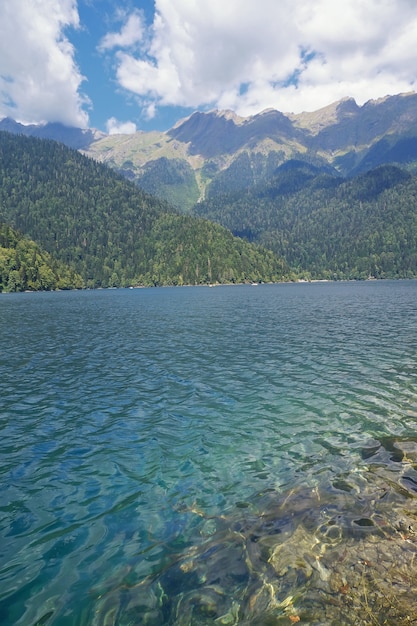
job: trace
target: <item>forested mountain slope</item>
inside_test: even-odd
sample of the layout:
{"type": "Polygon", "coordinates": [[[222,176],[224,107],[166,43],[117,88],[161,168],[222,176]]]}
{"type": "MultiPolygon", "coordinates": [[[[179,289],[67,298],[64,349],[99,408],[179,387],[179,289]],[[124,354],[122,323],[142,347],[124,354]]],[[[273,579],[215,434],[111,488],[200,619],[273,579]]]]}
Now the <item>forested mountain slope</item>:
{"type": "Polygon", "coordinates": [[[167,204],[148,195],[114,171],[56,142],[0,132],[0,222],[10,225],[33,239],[55,258],[69,265],[90,287],[107,286],[186,284],[283,279],[288,273],[286,266],[271,252],[259,249],[233,237],[227,230],[204,220],[176,215],[167,204]]]}
{"type": "Polygon", "coordinates": [[[351,179],[324,175],[314,166],[298,162],[286,162],[269,182],[242,193],[219,195],[195,206],[195,213],[221,223],[234,233],[261,244],[282,255],[290,266],[306,277],[334,279],[375,277],[380,278],[417,277],[417,177],[402,169],[392,166],[382,166],[351,179]]]}

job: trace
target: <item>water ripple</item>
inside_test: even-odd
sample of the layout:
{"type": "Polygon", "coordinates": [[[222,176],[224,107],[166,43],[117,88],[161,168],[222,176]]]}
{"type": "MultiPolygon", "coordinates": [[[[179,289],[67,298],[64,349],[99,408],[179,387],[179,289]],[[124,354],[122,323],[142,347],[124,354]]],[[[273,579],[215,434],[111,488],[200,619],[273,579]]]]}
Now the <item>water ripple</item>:
{"type": "MultiPolygon", "coordinates": [[[[264,493],[286,494],[295,488],[319,489],[325,494],[339,486],[334,507],[342,507],[342,495],[366,489],[370,457],[374,464],[389,467],[396,448],[390,441],[396,438],[414,455],[413,440],[417,426],[417,284],[413,281],[396,282],[234,287],[1,295],[0,430],[2,438],[1,493],[0,623],[4,624],[78,626],[95,623],[125,625],[139,622],[164,602],[151,584],[146,603],[139,589],[171,566],[174,554],[180,559],[216,533],[225,519],[237,519],[239,511],[254,511],[254,495],[264,493]]],[[[417,481],[409,467],[400,488],[412,494],[417,481]]],[[[226,540],[237,560],[240,547],[226,540]]]]}

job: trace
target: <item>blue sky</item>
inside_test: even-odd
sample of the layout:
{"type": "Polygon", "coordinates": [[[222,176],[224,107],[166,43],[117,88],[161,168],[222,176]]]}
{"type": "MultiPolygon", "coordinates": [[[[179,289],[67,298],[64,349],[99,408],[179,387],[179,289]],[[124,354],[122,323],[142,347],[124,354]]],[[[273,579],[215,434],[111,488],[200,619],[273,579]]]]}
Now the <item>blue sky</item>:
{"type": "Polygon", "coordinates": [[[188,107],[171,105],[159,107],[151,118],[147,112],[148,102],[144,105],[135,94],[118,83],[115,71],[115,57],[121,46],[105,51],[100,49],[100,45],[109,34],[120,34],[129,22],[129,18],[136,16],[148,30],[152,30],[155,13],[155,5],[153,0],[119,4],[105,0],[78,2],[79,17],[82,27],[67,33],[76,50],[75,58],[81,72],[88,79],[82,87],[91,99],[93,105],[89,112],[91,125],[102,130],[108,130],[108,120],[116,119],[115,126],[127,124],[129,130],[129,123],[140,129],[166,129],[171,127],[177,120],[190,114],[195,109],[188,107]]]}
{"type": "Polygon", "coordinates": [[[123,0],[0,0],[0,118],[9,116],[23,123],[59,122],[80,127],[94,127],[109,133],[170,128],[175,122],[195,110],[230,109],[242,116],[251,115],[271,107],[284,112],[314,111],[346,96],[354,97],[359,104],[391,94],[416,90],[417,52],[417,4],[415,0],[314,0],[123,0]]]}

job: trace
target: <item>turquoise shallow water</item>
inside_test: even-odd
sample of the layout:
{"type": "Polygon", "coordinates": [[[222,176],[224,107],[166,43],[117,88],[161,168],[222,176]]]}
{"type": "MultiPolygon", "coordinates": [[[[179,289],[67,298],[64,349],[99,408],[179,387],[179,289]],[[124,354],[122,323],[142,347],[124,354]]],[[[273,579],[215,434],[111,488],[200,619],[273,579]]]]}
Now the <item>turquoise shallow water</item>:
{"type": "MultiPolygon", "coordinates": [[[[334,543],[366,546],[377,515],[395,533],[400,522],[388,517],[406,502],[409,517],[417,485],[414,466],[417,435],[417,282],[413,281],[121,290],[0,295],[0,434],[1,438],[0,543],[0,623],[4,626],[111,624],[296,623],[334,623],[318,617],[332,572],[322,528],[336,527],[334,543]],[[293,564],[294,545],[304,542],[309,545],[293,564]],[[290,545],[302,528],[305,535],[290,545]]],[[[342,576],[339,590],[349,586],[341,572],[332,577],[342,576]]]]}

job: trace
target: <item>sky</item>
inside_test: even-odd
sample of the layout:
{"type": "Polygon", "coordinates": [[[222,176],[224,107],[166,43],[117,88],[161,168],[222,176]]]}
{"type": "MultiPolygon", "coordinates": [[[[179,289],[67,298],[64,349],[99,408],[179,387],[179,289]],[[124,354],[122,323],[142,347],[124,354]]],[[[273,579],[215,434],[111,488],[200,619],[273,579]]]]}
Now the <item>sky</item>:
{"type": "Polygon", "coordinates": [[[95,128],[111,134],[167,129],[196,110],[229,109],[242,116],[254,115],[268,108],[297,113],[316,110],[344,97],[354,97],[358,104],[389,95],[417,90],[417,0],[80,0],[0,0],[0,119],[7,116],[23,123],[59,122],[70,126],[95,128]]]}

